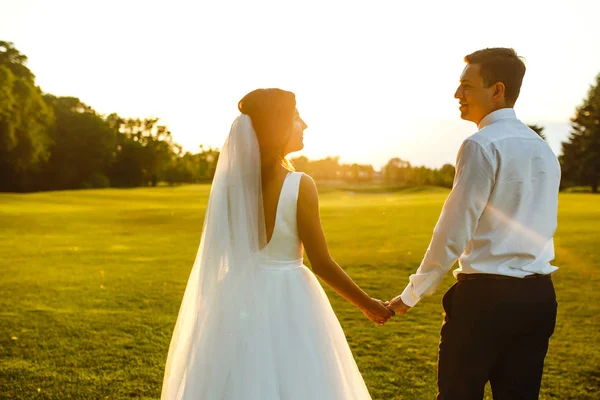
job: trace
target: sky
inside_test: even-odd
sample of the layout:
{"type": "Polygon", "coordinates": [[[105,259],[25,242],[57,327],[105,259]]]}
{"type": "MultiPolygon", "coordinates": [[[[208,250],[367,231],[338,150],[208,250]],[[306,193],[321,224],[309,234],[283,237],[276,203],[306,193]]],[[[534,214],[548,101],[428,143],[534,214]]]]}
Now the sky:
{"type": "Polygon", "coordinates": [[[400,157],[414,164],[437,168],[446,163],[452,164],[462,141],[477,130],[474,124],[460,120],[457,100],[453,96],[467,54],[484,47],[512,47],[526,59],[527,71],[516,109],[518,117],[526,123],[545,126],[551,148],[558,154],[561,142],[569,135],[569,120],[600,71],[600,37],[597,26],[600,1],[431,1],[407,2],[398,0],[344,1],[253,1],[53,0],[0,0],[0,40],[10,41],[29,58],[28,64],[43,91],[60,96],[76,96],[102,114],[115,112],[124,117],[158,117],[171,129],[175,141],[195,153],[200,145],[221,147],[238,112],[236,103],[248,92],[259,87],[278,87],[296,92],[298,109],[309,127],[305,132],[305,149],[299,154],[312,158],[339,156],[343,162],[369,163],[379,169],[392,157],[400,157]]]}

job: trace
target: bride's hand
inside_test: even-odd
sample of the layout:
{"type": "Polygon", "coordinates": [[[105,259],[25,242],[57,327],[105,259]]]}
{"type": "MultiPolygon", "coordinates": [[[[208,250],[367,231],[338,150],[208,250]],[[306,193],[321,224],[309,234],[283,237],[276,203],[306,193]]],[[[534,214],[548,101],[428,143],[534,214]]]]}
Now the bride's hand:
{"type": "Polygon", "coordinates": [[[373,322],[383,326],[391,317],[395,315],[394,311],[387,308],[381,300],[373,299],[368,306],[361,310],[366,317],[373,322]]]}

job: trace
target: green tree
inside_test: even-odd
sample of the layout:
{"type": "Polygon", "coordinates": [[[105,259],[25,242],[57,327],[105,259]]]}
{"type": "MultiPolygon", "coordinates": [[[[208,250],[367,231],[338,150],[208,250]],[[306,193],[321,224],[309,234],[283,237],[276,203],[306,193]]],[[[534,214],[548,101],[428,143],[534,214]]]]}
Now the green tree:
{"type": "Polygon", "coordinates": [[[444,164],[440,169],[435,171],[436,175],[436,185],[449,188],[452,188],[455,174],[455,167],[450,164],[444,164]]]}
{"type": "Polygon", "coordinates": [[[44,173],[40,183],[42,189],[67,189],[87,187],[108,187],[110,182],[106,175],[113,159],[116,146],[116,132],[105,119],[98,114],[90,107],[74,97],[57,97],[47,94],[44,99],[52,106],[56,119],[54,126],[49,132],[54,144],[50,148],[51,155],[44,169],[44,173]]]}
{"type": "Polygon", "coordinates": [[[217,149],[207,148],[201,145],[199,153],[193,154],[188,152],[182,154],[181,146],[175,145],[175,155],[167,167],[164,173],[164,179],[171,185],[178,183],[191,182],[189,183],[208,182],[212,181],[215,173],[216,167],[220,153],[217,149]]]}
{"type": "Polygon", "coordinates": [[[195,167],[196,182],[208,182],[212,181],[215,173],[216,167],[220,153],[217,149],[214,149],[210,147],[206,148],[202,145],[200,145],[200,152],[194,155],[195,167]]]}
{"type": "Polygon", "coordinates": [[[317,160],[311,162],[310,173],[315,179],[320,180],[332,180],[339,179],[341,174],[341,168],[339,161],[339,157],[327,157],[323,159],[317,160]]]}
{"type": "Polygon", "coordinates": [[[303,172],[310,174],[310,162],[307,157],[303,156],[299,156],[292,159],[292,163],[296,171],[303,172]]]}
{"type": "Polygon", "coordinates": [[[528,125],[528,127],[537,133],[542,139],[547,140],[547,139],[544,133],[543,134],[544,128],[544,127],[536,125],[528,125]]]}
{"type": "Polygon", "coordinates": [[[117,128],[117,144],[115,160],[110,172],[111,181],[117,186],[132,186],[149,185],[156,186],[159,181],[165,178],[165,174],[171,163],[172,158],[176,156],[176,147],[172,140],[171,132],[164,126],[158,124],[159,118],[133,119],[123,119],[111,114],[107,119],[110,125],[117,128]]]}
{"type": "Polygon", "coordinates": [[[572,130],[568,141],[562,143],[562,154],[559,158],[562,170],[562,186],[566,187],[574,185],[590,186],[593,192],[597,193],[600,182],[600,73],[596,78],[596,83],[590,87],[587,97],[580,106],[576,108],[575,116],[571,119],[572,125],[572,130]]]}
{"type": "Polygon", "coordinates": [[[392,183],[396,183],[407,184],[412,183],[413,177],[412,168],[410,162],[401,159],[397,157],[390,159],[384,168],[384,179],[388,182],[392,183]]]}
{"type": "Polygon", "coordinates": [[[7,191],[18,191],[31,190],[34,185],[33,176],[39,169],[42,163],[48,159],[49,155],[48,147],[51,143],[48,131],[54,120],[54,115],[44,100],[40,89],[35,86],[34,76],[25,65],[27,58],[22,54],[9,42],[0,41],[0,190],[7,191]]]}
{"type": "Polygon", "coordinates": [[[35,76],[28,68],[26,65],[27,61],[27,57],[19,52],[14,46],[13,42],[0,41],[0,64],[8,67],[15,76],[24,79],[33,83],[35,76]]]}
{"type": "Polygon", "coordinates": [[[196,182],[194,163],[194,155],[188,152],[182,155],[181,147],[176,145],[177,156],[173,158],[166,168],[164,176],[165,181],[170,185],[178,184],[188,182],[196,182]]]}

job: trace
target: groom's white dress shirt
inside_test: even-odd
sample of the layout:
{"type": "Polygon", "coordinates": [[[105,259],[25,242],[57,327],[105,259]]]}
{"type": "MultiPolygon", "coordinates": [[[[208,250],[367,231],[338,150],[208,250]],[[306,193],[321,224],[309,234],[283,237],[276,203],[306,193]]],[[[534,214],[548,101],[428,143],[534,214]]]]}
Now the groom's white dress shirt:
{"type": "Polygon", "coordinates": [[[432,294],[444,276],[458,259],[459,266],[453,275],[477,273],[496,274],[520,278],[533,274],[550,274],[559,269],[549,264],[554,258],[553,236],[557,226],[558,193],[560,180],[560,166],[556,156],[545,141],[525,124],[518,120],[512,107],[491,112],[479,123],[479,131],[464,141],[457,157],[455,178],[453,188],[444,205],[428,249],[420,266],[401,295],[402,301],[412,308],[423,296],[432,294]]]}

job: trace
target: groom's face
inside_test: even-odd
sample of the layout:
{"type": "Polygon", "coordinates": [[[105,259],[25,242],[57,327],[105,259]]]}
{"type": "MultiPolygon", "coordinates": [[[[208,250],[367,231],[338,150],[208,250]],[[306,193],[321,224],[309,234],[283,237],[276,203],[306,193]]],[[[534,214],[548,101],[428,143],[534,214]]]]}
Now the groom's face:
{"type": "Polygon", "coordinates": [[[480,73],[480,65],[476,64],[467,64],[460,78],[460,84],[455,93],[454,97],[459,100],[460,106],[461,118],[465,120],[471,121],[477,124],[488,114],[494,110],[493,95],[494,87],[485,87],[484,81],[480,73]]]}

